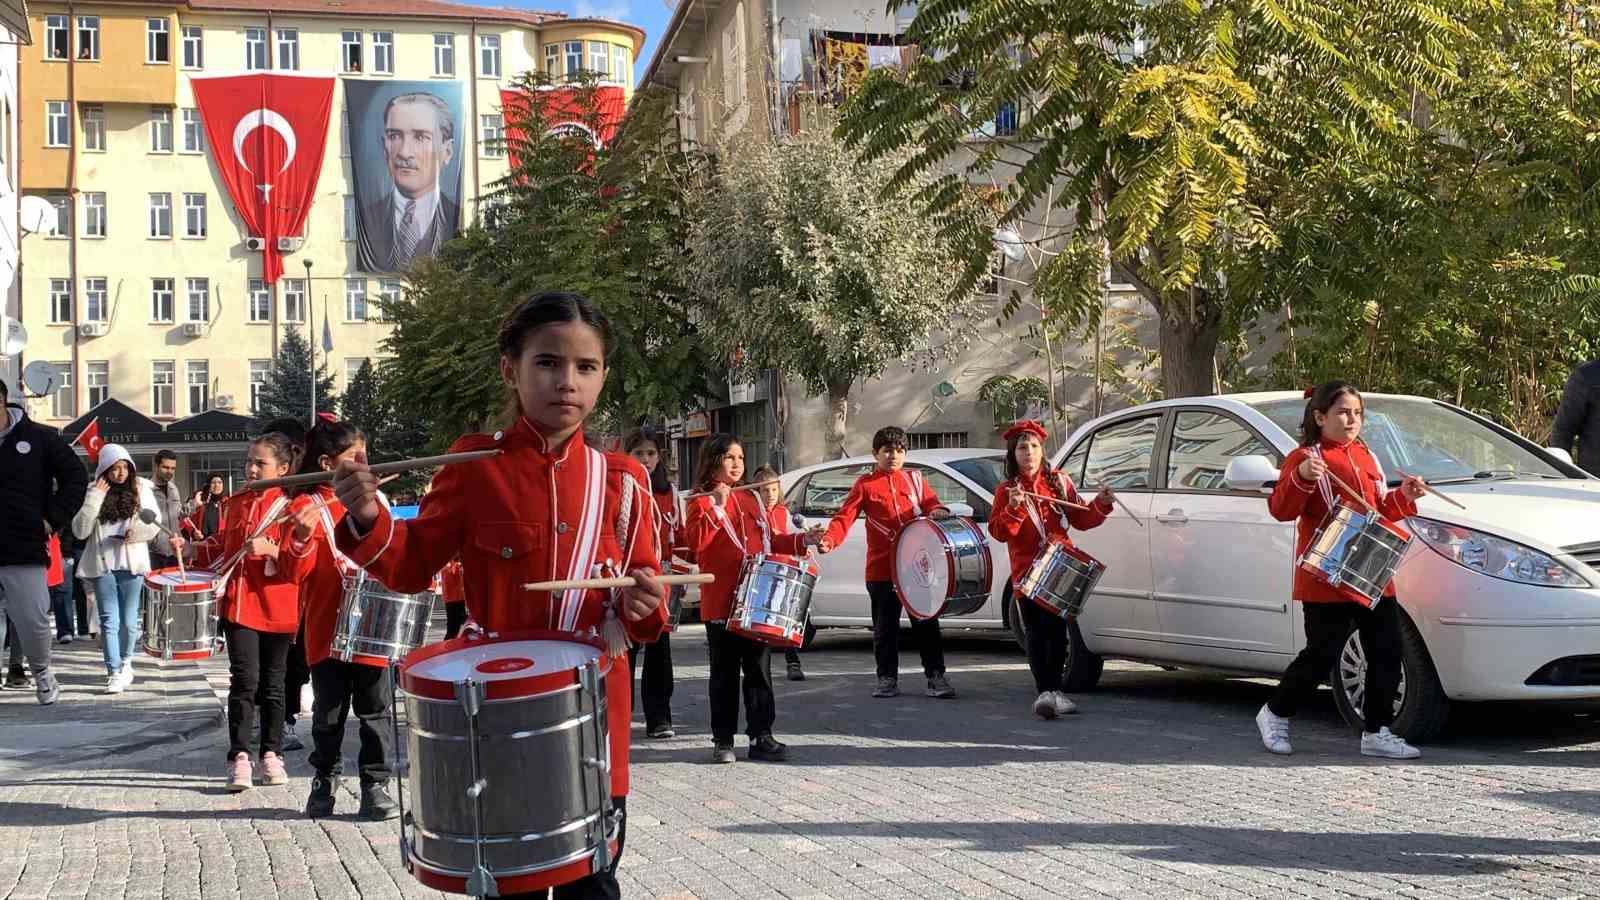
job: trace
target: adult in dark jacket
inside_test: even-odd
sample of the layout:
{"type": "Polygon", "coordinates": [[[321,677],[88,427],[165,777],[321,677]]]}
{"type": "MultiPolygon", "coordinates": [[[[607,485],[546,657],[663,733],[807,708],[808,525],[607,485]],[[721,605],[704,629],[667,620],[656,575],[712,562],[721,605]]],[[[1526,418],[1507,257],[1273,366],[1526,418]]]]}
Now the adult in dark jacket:
{"type": "Polygon", "coordinates": [[[1600,476],[1600,360],[1594,360],[1576,367],[1567,380],[1555,418],[1549,445],[1573,453],[1576,464],[1591,474],[1600,476]],[[1572,451],[1575,438],[1577,445],[1576,454],[1572,451]]]}
{"type": "Polygon", "coordinates": [[[4,381],[0,381],[0,536],[0,610],[16,624],[18,644],[32,666],[39,703],[47,706],[57,701],[60,689],[50,668],[52,630],[46,573],[48,562],[47,540],[50,533],[69,531],[70,522],[84,501],[88,480],[84,466],[57,431],[29,420],[22,405],[12,405],[4,381]]]}

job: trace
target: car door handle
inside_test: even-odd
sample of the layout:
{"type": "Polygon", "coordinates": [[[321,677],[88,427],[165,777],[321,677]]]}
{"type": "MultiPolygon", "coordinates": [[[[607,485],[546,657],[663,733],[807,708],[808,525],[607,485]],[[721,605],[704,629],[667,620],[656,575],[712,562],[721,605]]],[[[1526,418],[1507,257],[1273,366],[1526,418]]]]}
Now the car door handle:
{"type": "Polygon", "coordinates": [[[1164,515],[1157,515],[1156,519],[1159,523],[1175,526],[1179,526],[1186,525],[1189,521],[1183,510],[1174,508],[1164,515]]]}

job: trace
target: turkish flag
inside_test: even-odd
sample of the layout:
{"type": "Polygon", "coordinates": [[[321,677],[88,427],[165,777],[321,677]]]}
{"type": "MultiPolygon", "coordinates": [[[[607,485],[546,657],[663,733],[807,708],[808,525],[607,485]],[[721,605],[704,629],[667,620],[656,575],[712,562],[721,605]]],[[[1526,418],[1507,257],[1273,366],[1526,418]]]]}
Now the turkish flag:
{"type": "Polygon", "coordinates": [[[600,86],[586,89],[564,88],[545,88],[534,91],[501,90],[501,101],[506,123],[505,135],[509,161],[513,171],[519,166],[514,149],[523,143],[524,135],[520,125],[536,118],[544,123],[547,133],[564,132],[583,136],[598,148],[608,144],[618,129],[626,111],[622,88],[613,86],[600,86]]]}
{"type": "Polygon", "coordinates": [[[325,152],[334,92],[334,77],[275,72],[228,76],[191,76],[191,83],[215,164],[250,235],[264,238],[263,273],[265,282],[273,283],[282,275],[282,261],[277,249],[277,238],[301,236],[311,208],[325,152]]]}
{"type": "Polygon", "coordinates": [[[98,455],[104,443],[99,432],[98,419],[95,419],[83,430],[73,442],[75,444],[81,444],[85,449],[91,465],[98,465],[98,455]]]}

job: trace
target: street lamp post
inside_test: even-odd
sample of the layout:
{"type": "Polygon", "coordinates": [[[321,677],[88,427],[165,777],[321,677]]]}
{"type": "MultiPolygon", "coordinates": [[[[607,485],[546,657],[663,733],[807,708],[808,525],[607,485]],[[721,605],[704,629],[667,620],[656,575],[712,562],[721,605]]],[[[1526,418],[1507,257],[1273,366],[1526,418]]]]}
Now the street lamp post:
{"type": "Polygon", "coordinates": [[[312,273],[313,261],[306,257],[302,262],[306,273],[305,295],[308,329],[307,341],[309,350],[310,406],[308,428],[315,424],[317,413],[317,394],[315,353],[316,347],[314,321],[314,304],[312,300],[312,273]]]}

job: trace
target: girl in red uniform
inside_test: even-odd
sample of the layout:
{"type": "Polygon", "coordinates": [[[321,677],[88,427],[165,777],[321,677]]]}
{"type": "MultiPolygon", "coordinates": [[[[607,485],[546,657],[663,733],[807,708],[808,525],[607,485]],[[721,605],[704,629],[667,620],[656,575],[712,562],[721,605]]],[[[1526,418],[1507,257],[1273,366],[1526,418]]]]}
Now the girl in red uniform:
{"type": "Polygon", "coordinates": [[[1049,543],[1071,544],[1067,525],[1084,531],[1100,525],[1113,509],[1113,493],[1104,487],[1088,509],[1068,508],[1027,495],[1032,494],[1055,497],[1077,505],[1083,503],[1069,477],[1059,471],[1049,471],[1044,467],[1046,431],[1038,421],[1018,422],[1003,434],[1007,443],[1006,478],[995,490],[996,505],[988,527],[991,535],[1007,545],[1011,568],[1008,596],[1014,597],[1024,625],[1029,663],[1038,693],[1033,705],[1034,714],[1046,720],[1077,711],[1075,705],[1063,692],[1070,627],[1076,626],[1030,599],[1015,595],[1015,587],[1049,543]]]}
{"type": "Polygon", "coordinates": [[[773,535],[760,501],[748,490],[733,491],[744,476],[744,449],[735,437],[720,433],[709,438],[701,452],[701,462],[694,489],[710,494],[690,500],[686,513],[687,543],[702,571],[715,574],[715,582],[701,586],[701,617],[705,623],[710,667],[709,687],[715,763],[734,763],[734,735],[738,720],[742,677],[750,761],[783,761],[788,746],[774,739],[775,703],[770,674],[770,646],[729,631],[726,626],[745,556],[760,553],[802,554],[808,539],[802,535],[773,535]]]}
{"type": "MultiPolygon", "coordinates": [[[[1373,609],[1350,600],[1296,565],[1292,598],[1302,603],[1306,645],[1288,667],[1271,699],[1258,712],[1256,720],[1265,749],[1275,754],[1290,754],[1289,722],[1300,702],[1314,693],[1335,663],[1352,627],[1359,632],[1367,660],[1360,753],[1394,759],[1417,759],[1421,753],[1389,729],[1400,675],[1400,608],[1390,585],[1373,609]]],[[[1360,438],[1365,409],[1358,389],[1345,381],[1330,381],[1310,392],[1302,425],[1301,445],[1287,456],[1268,504],[1270,513],[1280,521],[1298,520],[1294,560],[1299,560],[1338,500],[1360,507],[1333,478],[1359,493],[1387,519],[1400,519],[1417,514],[1415,502],[1425,491],[1421,479],[1406,475],[1397,491],[1389,491],[1379,462],[1360,438]]]]}
{"type": "MultiPolygon", "coordinates": [[[[281,753],[285,708],[285,678],[287,658],[299,624],[299,588],[279,564],[279,549],[292,525],[280,517],[288,510],[290,498],[276,487],[260,491],[235,494],[219,509],[223,529],[200,543],[177,548],[191,559],[191,568],[211,568],[244,551],[231,571],[219,572],[224,582],[219,610],[229,655],[230,681],[228,700],[229,744],[229,791],[246,791],[252,786],[253,772],[248,750],[253,722],[259,710],[262,784],[283,785],[288,779],[281,753]]],[[[246,474],[250,480],[282,477],[297,469],[304,451],[298,437],[271,430],[257,438],[250,446],[246,474]]]]}
{"type": "MultiPolygon", "coordinates": [[[[314,748],[308,759],[315,772],[304,813],[311,818],[332,816],[342,761],[341,749],[348,715],[353,708],[360,724],[359,774],[361,786],[359,816],[378,822],[398,815],[397,806],[385,789],[392,772],[388,763],[392,750],[391,693],[387,660],[357,657],[348,662],[331,657],[333,639],[344,592],[344,578],[356,568],[334,547],[335,530],[345,511],[326,483],[294,498],[295,518],[289,544],[280,555],[292,576],[300,581],[306,658],[314,693],[312,735],[314,748]]],[[[367,441],[359,428],[349,423],[322,418],[308,434],[305,472],[332,471],[341,462],[364,456],[367,441]]]]}
{"type": "MultiPolygon", "coordinates": [[[[614,341],[605,318],[586,300],[570,293],[546,293],[523,300],[505,317],[498,334],[500,376],[515,395],[515,419],[504,431],[461,438],[453,451],[500,449],[499,455],[441,468],[415,519],[396,522],[378,501],[377,479],[362,460],[340,462],[335,490],[347,513],[337,530],[338,549],[394,590],[420,592],[451,558],[461,557],[469,617],[489,632],[538,629],[603,636],[613,658],[624,654],[628,640],[645,644],[658,638],[666,623],[662,586],[655,579],[661,559],[651,518],[647,475],[631,457],[589,449],[581,428],[604,386],[607,357],[614,341]],[[638,585],[616,591],[526,592],[525,582],[618,572],[634,576],[638,585]]],[[[627,667],[614,662],[606,683],[613,795],[619,826],[619,848],[611,868],[554,889],[556,900],[620,897],[614,869],[624,844],[631,695],[627,667]]]]}
{"type": "MultiPolygon", "coordinates": [[[[902,608],[893,585],[893,547],[901,529],[912,520],[926,514],[935,519],[947,518],[950,514],[918,471],[904,471],[907,439],[904,429],[890,426],[879,430],[873,437],[874,470],[859,477],[823,536],[820,549],[825,553],[842,544],[859,513],[866,515],[867,551],[865,585],[871,604],[877,684],[872,696],[884,698],[898,696],[898,635],[902,608]]],[[[937,618],[911,621],[927,681],[926,696],[942,699],[953,699],[957,694],[946,677],[940,626],[937,618]]]]}
{"type": "Polygon", "coordinates": [[[459,633],[466,620],[465,594],[460,557],[450,561],[438,574],[438,591],[445,606],[446,614],[446,629],[445,636],[447,640],[455,638],[459,633]]]}
{"type": "MultiPolygon", "coordinates": [[[[768,464],[755,470],[751,481],[762,486],[755,489],[763,507],[767,512],[770,527],[774,535],[787,535],[793,531],[793,521],[790,513],[782,501],[782,490],[777,470],[768,464]]],[[[804,681],[805,677],[797,648],[785,647],[787,679],[791,681],[804,681]]]]}
{"type": "MultiPolygon", "coordinates": [[[[645,717],[647,738],[662,739],[675,737],[670,703],[674,685],[671,651],[670,633],[664,632],[654,643],[629,648],[630,667],[636,667],[640,656],[644,659],[640,679],[640,694],[645,717]]],[[[622,446],[650,475],[655,518],[659,525],[658,546],[662,556],[663,572],[670,567],[672,552],[683,520],[682,505],[667,476],[655,434],[640,430],[627,435],[622,446]]],[[[671,588],[672,596],[682,595],[682,585],[671,588]]]]}

